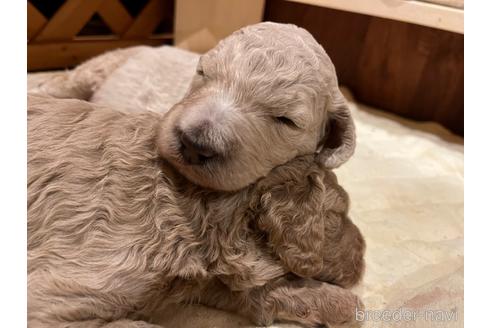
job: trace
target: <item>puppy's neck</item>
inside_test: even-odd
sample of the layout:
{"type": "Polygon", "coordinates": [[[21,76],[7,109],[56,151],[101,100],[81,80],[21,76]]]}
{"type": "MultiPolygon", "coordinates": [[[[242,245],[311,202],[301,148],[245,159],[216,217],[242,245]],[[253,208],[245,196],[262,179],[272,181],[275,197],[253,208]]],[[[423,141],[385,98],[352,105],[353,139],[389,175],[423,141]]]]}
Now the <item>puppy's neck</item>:
{"type": "Polygon", "coordinates": [[[182,175],[169,163],[163,160],[163,163],[161,167],[163,178],[167,180],[166,183],[173,186],[178,204],[188,218],[196,224],[200,220],[207,224],[218,224],[224,227],[237,224],[240,221],[246,220],[245,215],[254,191],[254,184],[236,191],[218,191],[202,187],[188,180],[182,175]]]}

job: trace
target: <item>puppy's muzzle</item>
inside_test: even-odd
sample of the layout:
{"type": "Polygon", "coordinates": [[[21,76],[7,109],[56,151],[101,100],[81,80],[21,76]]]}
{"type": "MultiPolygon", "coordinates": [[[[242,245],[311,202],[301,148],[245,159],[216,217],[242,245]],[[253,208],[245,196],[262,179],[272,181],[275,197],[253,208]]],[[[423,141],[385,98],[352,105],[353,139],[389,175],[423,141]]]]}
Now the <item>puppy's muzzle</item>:
{"type": "Polygon", "coordinates": [[[179,131],[180,151],[183,158],[186,163],[192,165],[202,165],[214,158],[218,156],[218,151],[211,146],[199,141],[195,133],[188,133],[184,131],[179,131]]]}

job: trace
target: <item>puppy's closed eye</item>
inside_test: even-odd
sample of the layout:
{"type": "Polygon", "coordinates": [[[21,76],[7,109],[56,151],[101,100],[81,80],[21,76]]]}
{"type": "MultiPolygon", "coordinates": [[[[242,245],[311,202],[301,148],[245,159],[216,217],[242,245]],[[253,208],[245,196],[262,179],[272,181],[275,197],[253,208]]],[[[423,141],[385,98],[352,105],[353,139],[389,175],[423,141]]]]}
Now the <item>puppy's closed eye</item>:
{"type": "Polygon", "coordinates": [[[298,127],[294,121],[285,116],[274,116],[275,120],[281,124],[283,124],[294,128],[298,128],[298,127]]]}

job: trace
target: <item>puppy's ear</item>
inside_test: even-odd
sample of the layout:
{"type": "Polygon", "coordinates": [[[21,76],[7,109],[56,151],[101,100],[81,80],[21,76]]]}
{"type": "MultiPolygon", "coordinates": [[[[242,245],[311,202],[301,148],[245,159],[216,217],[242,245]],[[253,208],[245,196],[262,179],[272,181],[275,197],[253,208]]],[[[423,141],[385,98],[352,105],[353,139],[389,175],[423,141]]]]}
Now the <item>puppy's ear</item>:
{"type": "Polygon", "coordinates": [[[313,277],[321,271],[323,264],[324,222],[321,209],[325,190],[323,182],[324,172],[314,161],[313,156],[297,157],[290,162],[276,168],[266,177],[256,183],[256,192],[249,207],[253,209],[253,219],[259,229],[267,234],[270,247],[278,256],[288,270],[302,277],[313,277]]]}
{"type": "Polygon", "coordinates": [[[317,161],[326,167],[331,169],[336,168],[343,164],[353,155],[355,148],[355,128],[347,102],[336,84],[336,79],[334,85],[332,85],[330,94],[327,100],[326,109],[328,113],[328,118],[325,127],[325,135],[318,147],[317,161]]]}

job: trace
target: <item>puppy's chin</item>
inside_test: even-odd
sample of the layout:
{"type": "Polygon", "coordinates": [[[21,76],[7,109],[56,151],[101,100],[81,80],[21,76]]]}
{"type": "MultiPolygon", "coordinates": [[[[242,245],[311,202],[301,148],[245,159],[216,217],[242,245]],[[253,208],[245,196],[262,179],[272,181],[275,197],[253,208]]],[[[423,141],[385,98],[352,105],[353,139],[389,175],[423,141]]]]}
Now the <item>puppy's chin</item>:
{"type": "Polygon", "coordinates": [[[247,186],[254,181],[246,181],[242,179],[236,179],[232,175],[230,179],[224,179],[225,174],[220,174],[221,170],[224,170],[226,165],[222,165],[218,162],[202,164],[203,165],[190,165],[185,162],[181,155],[174,153],[165,153],[161,149],[161,155],[182,175],[191,182],[202,187],[213,190],[230,192],[239,190],[247,186]]]}

